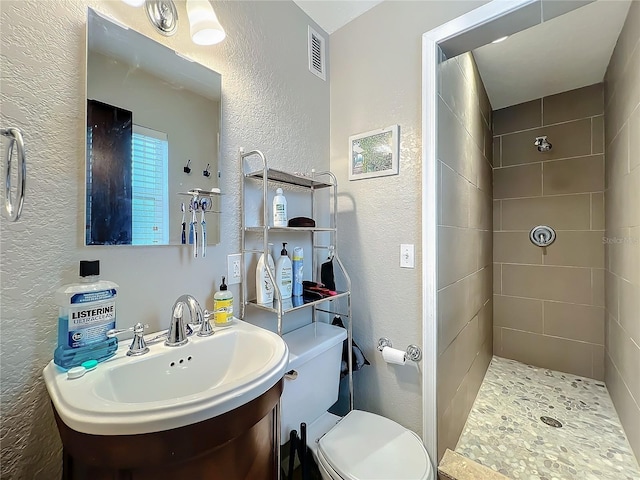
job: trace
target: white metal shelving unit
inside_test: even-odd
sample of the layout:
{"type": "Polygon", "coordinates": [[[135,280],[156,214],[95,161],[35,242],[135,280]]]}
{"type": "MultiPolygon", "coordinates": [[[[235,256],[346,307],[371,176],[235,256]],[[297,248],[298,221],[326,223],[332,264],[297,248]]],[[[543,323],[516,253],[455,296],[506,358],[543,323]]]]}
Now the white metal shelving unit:
{"type": "Polygon", "coordinates": [[[353,410],[353,382],[351,288],[351,280],[338,254],[337,243],[337,178],[330,172],[315,172],[310,176],[295,174],[269,168],[264,154],[257,150],[246,152],[240,150],[240,163],[243,177],[241,183],[241,236],[242,256],[241,265],[243,276],[240,304],[241,309],[240,318],[244,319],[247,307],[274,313],[277,317],[277,334],[282,336],[283,319],[286,314],[308,308],[312,310],[312,321],[316,322],[316,313],[321,312],[346,318],[347,322],[349,405],[349,409],[353,410]],[[346,287],[345,291],[338,291],[337,295],[294,305],[292,302],[283,299],[275,280],[275,272],[267,269],[268,274],[274,286],[274,300],[272,304],[258,304],[255,297],[249,298],[247,290],[245,260],[247,256],[264,254],[266,259],[269,252],[269,233],[311,234],[312,238],[313,254],[311,255],[312,267],[311,271],[316,273],[315,256],[316,250],[324,250],[331,254],[340,271],[346,287]],[[268,186],[269,182],[297,189],[307,190],[311,196],[311,218],[315,218],[315,191],[330,188],[331,196],[330,226],[310,227],[277,227],[269,226],[269,205],[267,201],[268,186]],[[249,181],[261,182],[263,199],[262,226],[246,226],[245,198],[246,190],[245,184],[249,181]],[[262,235],[262,250],[248,249],[246,243],[247,235],[262,235]],[[246,171],[246,159],[250,157],[259,157],[262,163],[261,169],[246,171]],[[318,233],[329,233],[330,241],[328,245],[319,245],[316,238],[318,233]],[[344,303],[342,299],[346,300],[346,311],[336,311],[337,307],[344,303]]]}

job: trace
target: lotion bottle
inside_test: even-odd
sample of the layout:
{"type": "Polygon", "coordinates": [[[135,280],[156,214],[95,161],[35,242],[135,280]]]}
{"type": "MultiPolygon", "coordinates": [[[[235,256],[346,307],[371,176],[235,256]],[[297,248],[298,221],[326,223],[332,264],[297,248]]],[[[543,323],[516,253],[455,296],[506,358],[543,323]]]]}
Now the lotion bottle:
{"type": "Polygon", "coordinates": [[[287,202],[283,192],[282,188],[277,188],[275,196],[273,202],[273,225],[276,227],[285,227],[288,225],[287,210],[287,202]]]}
{"type": "Polygon", "coordinates": [[[283,247],[281,251],[281,255],[278,259],[276,265],[276,283],[281,293],[282,299],[287,299],[291,297],[292,293],[292,263],[288,256],[288,253],[286,249],[286,242],[283,242],[283,247]]]}
{"type": "Polygon", "coordinates": [[[227,288],[225,281],[225,277],[223,276],[219,291],[214,294],[214,324],[217,326],[226,326],[232,323],[233,317],[233,295],[227,288]]]}
{"type": "Polygon", "coordinates": [[[264,253],[261,254],[258,261],[256,272],[256,283],[257,303],[262,304],[269,304],[273,302],[274,296],[274,287],[268,274],[267,269],[268,267],[275,276],[275,265],[270,252],[272,244],[269,244],[268,254],[266,260],[265,259],[264,253]]]}

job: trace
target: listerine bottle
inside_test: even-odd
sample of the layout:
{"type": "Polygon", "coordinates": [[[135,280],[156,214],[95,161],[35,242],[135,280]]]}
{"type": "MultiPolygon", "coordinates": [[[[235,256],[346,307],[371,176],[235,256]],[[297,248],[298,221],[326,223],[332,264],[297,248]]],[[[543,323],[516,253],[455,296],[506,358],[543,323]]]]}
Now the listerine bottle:
{"type": "Polygon", "coordinates": [[[88,360],[104,361],[114,355],[118,346],[117,339],[107,337],[106,332],[116,326],[116,301],[118,285],[112,282],[99,279],[100,268],[99,261],[81,261],[79,270],[80,282],[61,287],[56,293],[56,302],[59,307],[58,330],[58,345],[54,353],[54,363],[62,368],[67,369],[77,366],[88,360]]]}

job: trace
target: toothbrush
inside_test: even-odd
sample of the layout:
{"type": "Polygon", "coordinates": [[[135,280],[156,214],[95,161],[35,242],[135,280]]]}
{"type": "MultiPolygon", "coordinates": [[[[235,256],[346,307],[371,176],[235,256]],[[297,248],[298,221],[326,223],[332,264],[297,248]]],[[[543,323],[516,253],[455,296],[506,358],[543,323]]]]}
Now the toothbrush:
{"type": "Polygon", "coordinates": [[[196,224],[197,223],[196,218],[196,211],[198,207],[197,197],[195,195],[191,203],[192,203],[192,217],[190,226],[190,230],[193,232],[193,254],[194,258],[198,258],[198,236],[196,224]]]}
{"type": "MultiPolygon", "coordinates": [[[[189,231],[189,244],[192,245],[194,241],[194,229],[193,214],[192,216],[192,220],[189,226],[190,226],[189,231]]],[[[190,202],[189,208],[189,212],[193,213],[193,202],[190,202]]]]}
{"type": "Polygon", "coordinates": [[[182,217],[181,226],[181,242],[183,245],[186,244],[186,231],[185,210],[185,205],[183,201],[181,204],[182,217]]]}
{"type": "Polygon", "coordinates": [[[208,207],[209,201],[205,198],[200,201],[201,213],[201,245],[202,257],[206,257],[206,230],[205,211],[208,207]]]}

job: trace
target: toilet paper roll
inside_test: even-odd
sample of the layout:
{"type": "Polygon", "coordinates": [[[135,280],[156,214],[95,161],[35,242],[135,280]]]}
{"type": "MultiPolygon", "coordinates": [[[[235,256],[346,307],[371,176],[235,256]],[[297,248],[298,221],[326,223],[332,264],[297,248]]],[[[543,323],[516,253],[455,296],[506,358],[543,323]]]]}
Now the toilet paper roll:
{"type": "Polygon", "coordinates": [[[406,361],[406,352],[401,350],[389,347],[384,347],[382,350],[382,355],[384,360],[388,363],[400,365],[405,365],[406,361]]]}

